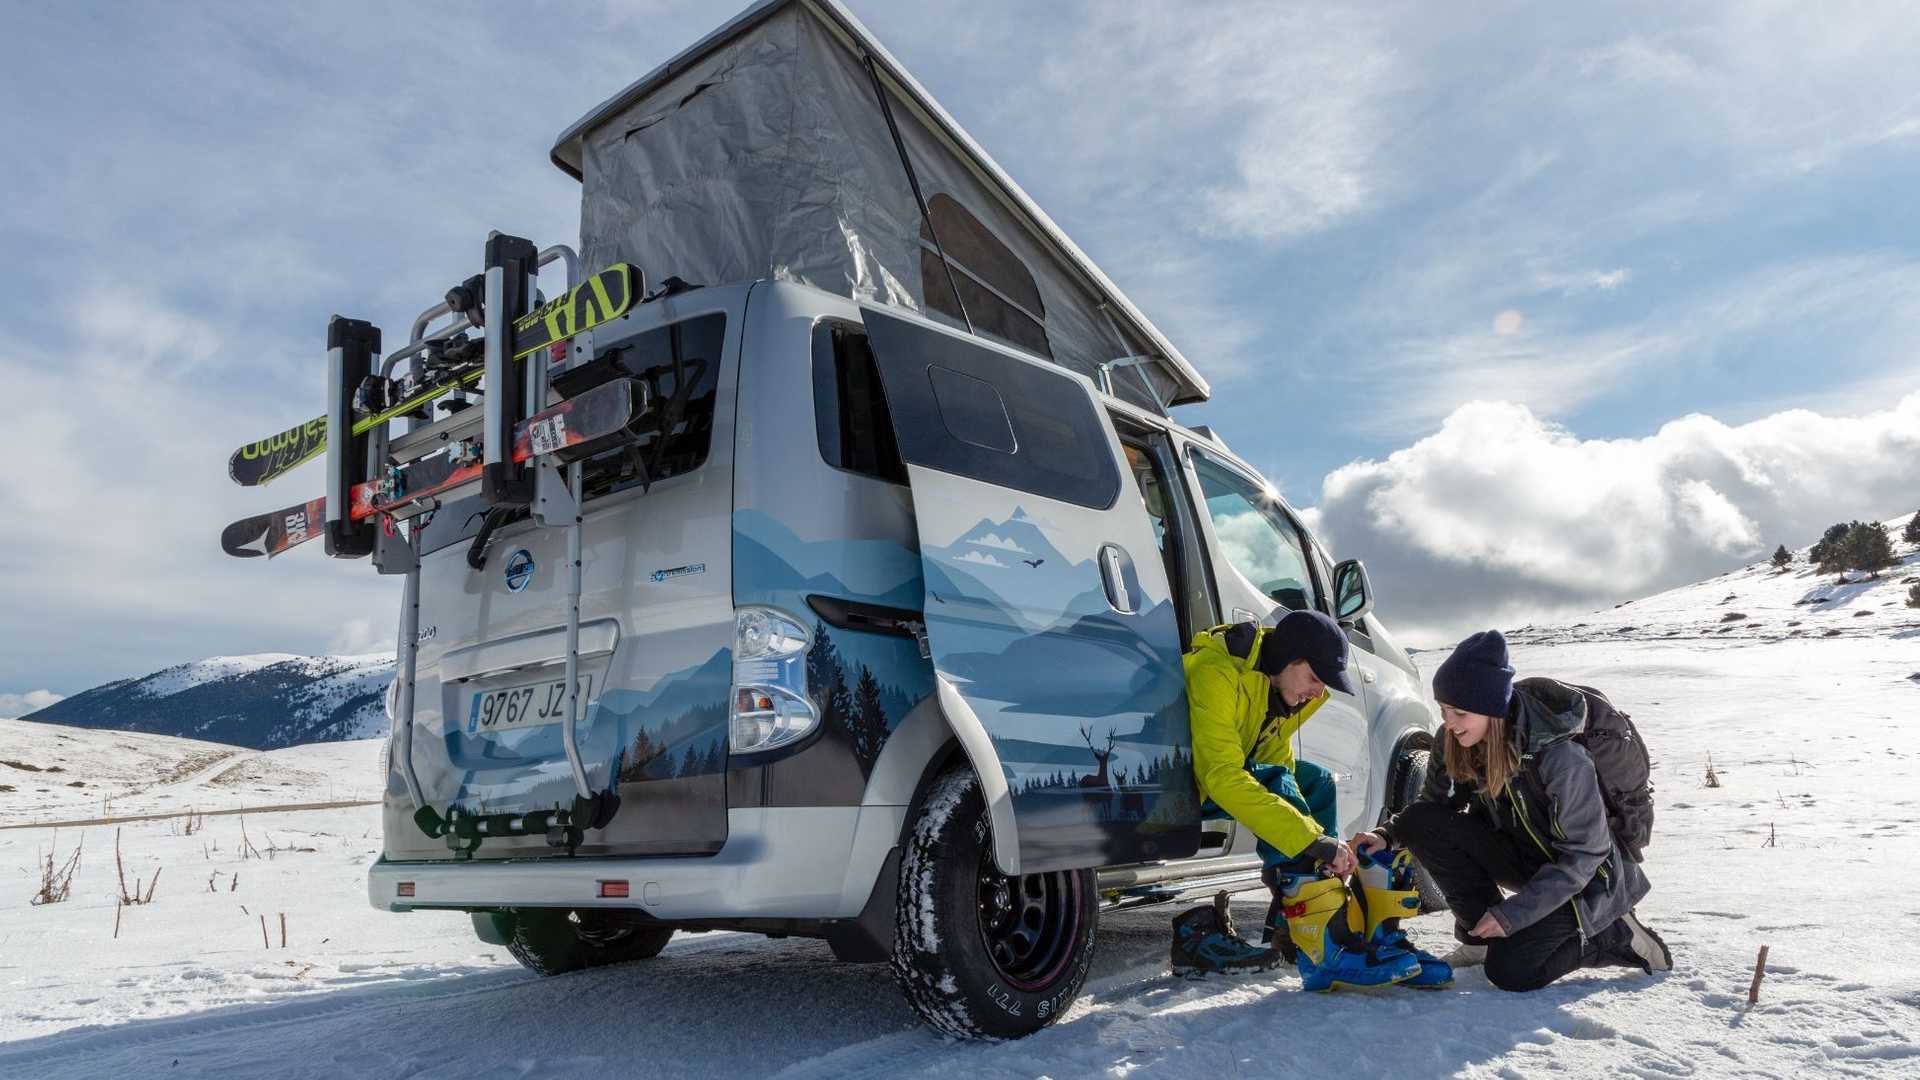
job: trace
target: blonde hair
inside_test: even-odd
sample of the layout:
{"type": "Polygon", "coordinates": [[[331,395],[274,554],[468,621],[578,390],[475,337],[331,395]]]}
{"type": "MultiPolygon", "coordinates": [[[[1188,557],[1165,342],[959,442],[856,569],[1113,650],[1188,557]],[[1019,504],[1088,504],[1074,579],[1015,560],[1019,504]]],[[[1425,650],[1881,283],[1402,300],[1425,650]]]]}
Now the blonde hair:
{"type": "Polygon", "coordinates": [[[1462,747],[1444,727],[1441,733],[1442,758],[1449,776],[1456,782],[1470,781],[1478,785],[1482,794],[1490,800],[1500,795],[1520,769],[1518,754],[1509,743],[1507,717],[1491,717],[1486,736],[1472,748],[1462,747]]]}

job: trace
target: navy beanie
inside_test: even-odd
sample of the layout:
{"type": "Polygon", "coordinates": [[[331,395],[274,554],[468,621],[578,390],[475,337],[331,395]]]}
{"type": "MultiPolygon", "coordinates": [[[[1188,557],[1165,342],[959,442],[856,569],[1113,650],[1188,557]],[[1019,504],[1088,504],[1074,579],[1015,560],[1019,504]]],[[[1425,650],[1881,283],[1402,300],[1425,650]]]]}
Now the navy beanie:
{"type": "Polygon", "coordinates": [[[1276,675],[1290,663],[1304,659],[1322,682],[1331,688],[1350,695],[1356,693],[1347,672],[1349,655],[1347,639],[1336,621],[1319,611],[1295,610],[1288,612],[1264,635],[1260,654],[1255,660],[1255,668],[1265,675],[1276,675]]]}
{"type": "Polygon", "coordinates": [[[1441,704],[1488,716],[1503,717],[1508,716],[1514,673],[1504,636],[1497,630],[1487,630],[1472,635],[1460,643],[1435,672],[1432,685],[1435,699],[1441,704]]]}

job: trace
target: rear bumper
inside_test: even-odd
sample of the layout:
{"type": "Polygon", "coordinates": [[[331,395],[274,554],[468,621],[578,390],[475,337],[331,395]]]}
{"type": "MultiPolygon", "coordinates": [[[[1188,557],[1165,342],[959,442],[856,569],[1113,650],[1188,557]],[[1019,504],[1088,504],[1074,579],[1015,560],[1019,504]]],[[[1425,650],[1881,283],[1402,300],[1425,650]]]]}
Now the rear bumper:
{"type": "Polygon", "coordinates": [[[716,855],[695,857],[555,858],[484,862],[375,862],[368,872],[368,896],[373,907],[385,910],[521,907],[636,908],[662,920],[741,918],[846,918],[857,916],[868,899],[887,854],[898,841],[907,809],[903,806],[747,808],[728,811],[728,841],[716,855]],[[602,881],[627,881],[629,897],[605,900],[599,896],[602,881]],[[410,898],[398,895],[403,882],[413,886],[410,898]]]}

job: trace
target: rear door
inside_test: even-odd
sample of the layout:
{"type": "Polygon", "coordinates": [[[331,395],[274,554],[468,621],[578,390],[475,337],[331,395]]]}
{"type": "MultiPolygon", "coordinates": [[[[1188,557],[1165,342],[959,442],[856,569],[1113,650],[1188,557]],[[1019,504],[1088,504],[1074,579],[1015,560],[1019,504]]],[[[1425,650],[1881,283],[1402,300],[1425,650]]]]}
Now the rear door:
{"type": "MultiPolygon", "coordinates": [[[[715,291],[683,300],[683,318],[617,339],[603,352],[649,383],[665,424],[679,376],[688,385],[665,439],[657,432],[587,462],[580,633],[581,699],[574,735],[591,791],[617,794],[621,807],[604,829],[589,829],[579,853],[593,855],[704,854],[720,849],[727,837],[727,734],[733,622],[730,569],[732,419],[739,323],[728,316],[740,294],[715,291]]],[[[478,498],[442,508],[423,527],[420,678],[410,758],[427,803],[441,815],[516,815],[571,805],[577,791],[564,747],[568,556],[566,529],[540,527],[521,516],[496,530],[477,570],[468,557],[485,514],[478,498]]],[[[403,791],[388,801],[388,858],[449,858],[448,844],[427,837],[411,824],[412,805],[403,791]]],[[[553,854],[545,834],[495,834],[473,852],[480,860],[553,854]]],[[[666,313],[649,305],[640,316],[656,320],[666,313]]],[[[599,378],[591,369],[562,378],[599,378]]]]}
{"type": "Polygon", "coordinates": [[[1199,842],[1177,609],[1152,527],[1139,498],[1123,498],[1122,450],[1111,421],[1097,405],[1087,380],[1038,360],[869,307],[862,311],[913,492],[925,584],[925,618],[937,676],[969,705],[990,738],[1006,779],[1018,831],[1022,873],[1191,855],[1199,842]]]}

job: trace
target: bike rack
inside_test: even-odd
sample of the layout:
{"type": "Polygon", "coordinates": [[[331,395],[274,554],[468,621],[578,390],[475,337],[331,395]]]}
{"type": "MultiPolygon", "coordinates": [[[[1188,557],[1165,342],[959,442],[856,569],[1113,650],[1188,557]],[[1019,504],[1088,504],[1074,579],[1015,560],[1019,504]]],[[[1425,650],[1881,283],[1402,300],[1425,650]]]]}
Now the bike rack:
{"type": "MultiPolygon", "coordinates": [[[[528,242],[494,232],[488,239],[488,268],[483,278],[486,314],[483,405],[481,423],[486,478],[482,483],[490,502],[525,497],[525,479],[512,474],[510,440],[515,423],[548,404],[551,364],[531,357],[521,393],[503,392],[511,375],[510,334],[514,319],[540,304],[532,282],[539,268],[555,261],[564,262],[569,292],[580,284],[580,261],[570,246],[557,245],[535,252],[528,242]],[[509,284],[507,270],[519,269],[518,280],[509,284]]],[[[580,605],[582,590],[582,463],[560,465],[542,460],[533,476],[533,513],[543,526],[566,522],[569,563],[565,675],[568,687],[562,742],[576,791],[575,808],[547,832],[571,847],[578,829],[604,826],[617,804],[592,791],[577,742],[580,605]]],[[[406,524],[404,538],[377,529],[373,543],[374,562],[381,573],[404,574],[392,740],[417,825],[430,836],[446,836],[456,825],[435,812],[425,797],[412,758],[419,633],[420,576],[419,523],[406,524]]],[[[426,330],[436,318],[455,313],[450,300],[424,310],[414,320],[408,345],[385,357],[379,372],[387,379],[401,361],[411,359],[418,374],[420,356],[430,346],[474,327],[472,317],[464,314],[430,336],[426,330]]],[[[330,432],[351,431],[350,400],[343,392],[351,361],[336,347],[330,349],[335,374],[330,388],[330,432]]],[[[376,479],[390,456],[386,424],[368,434],[365,472],[368,479],[376,479]]],[[[350,456],[329,441],[329,476],[349,476],[350,456]]],[[[408,435],[435,424],[431,418],[408,417],[408,435]]],[[[330,487],[328,521],[345,517],[344,494],[337,510],[330,487]]],[[[560,815],[539,812],[525,816],[543,824],[560,815]]],[[[378,330],[372,330],[373,352],[378,353],[378,330]]]]}

